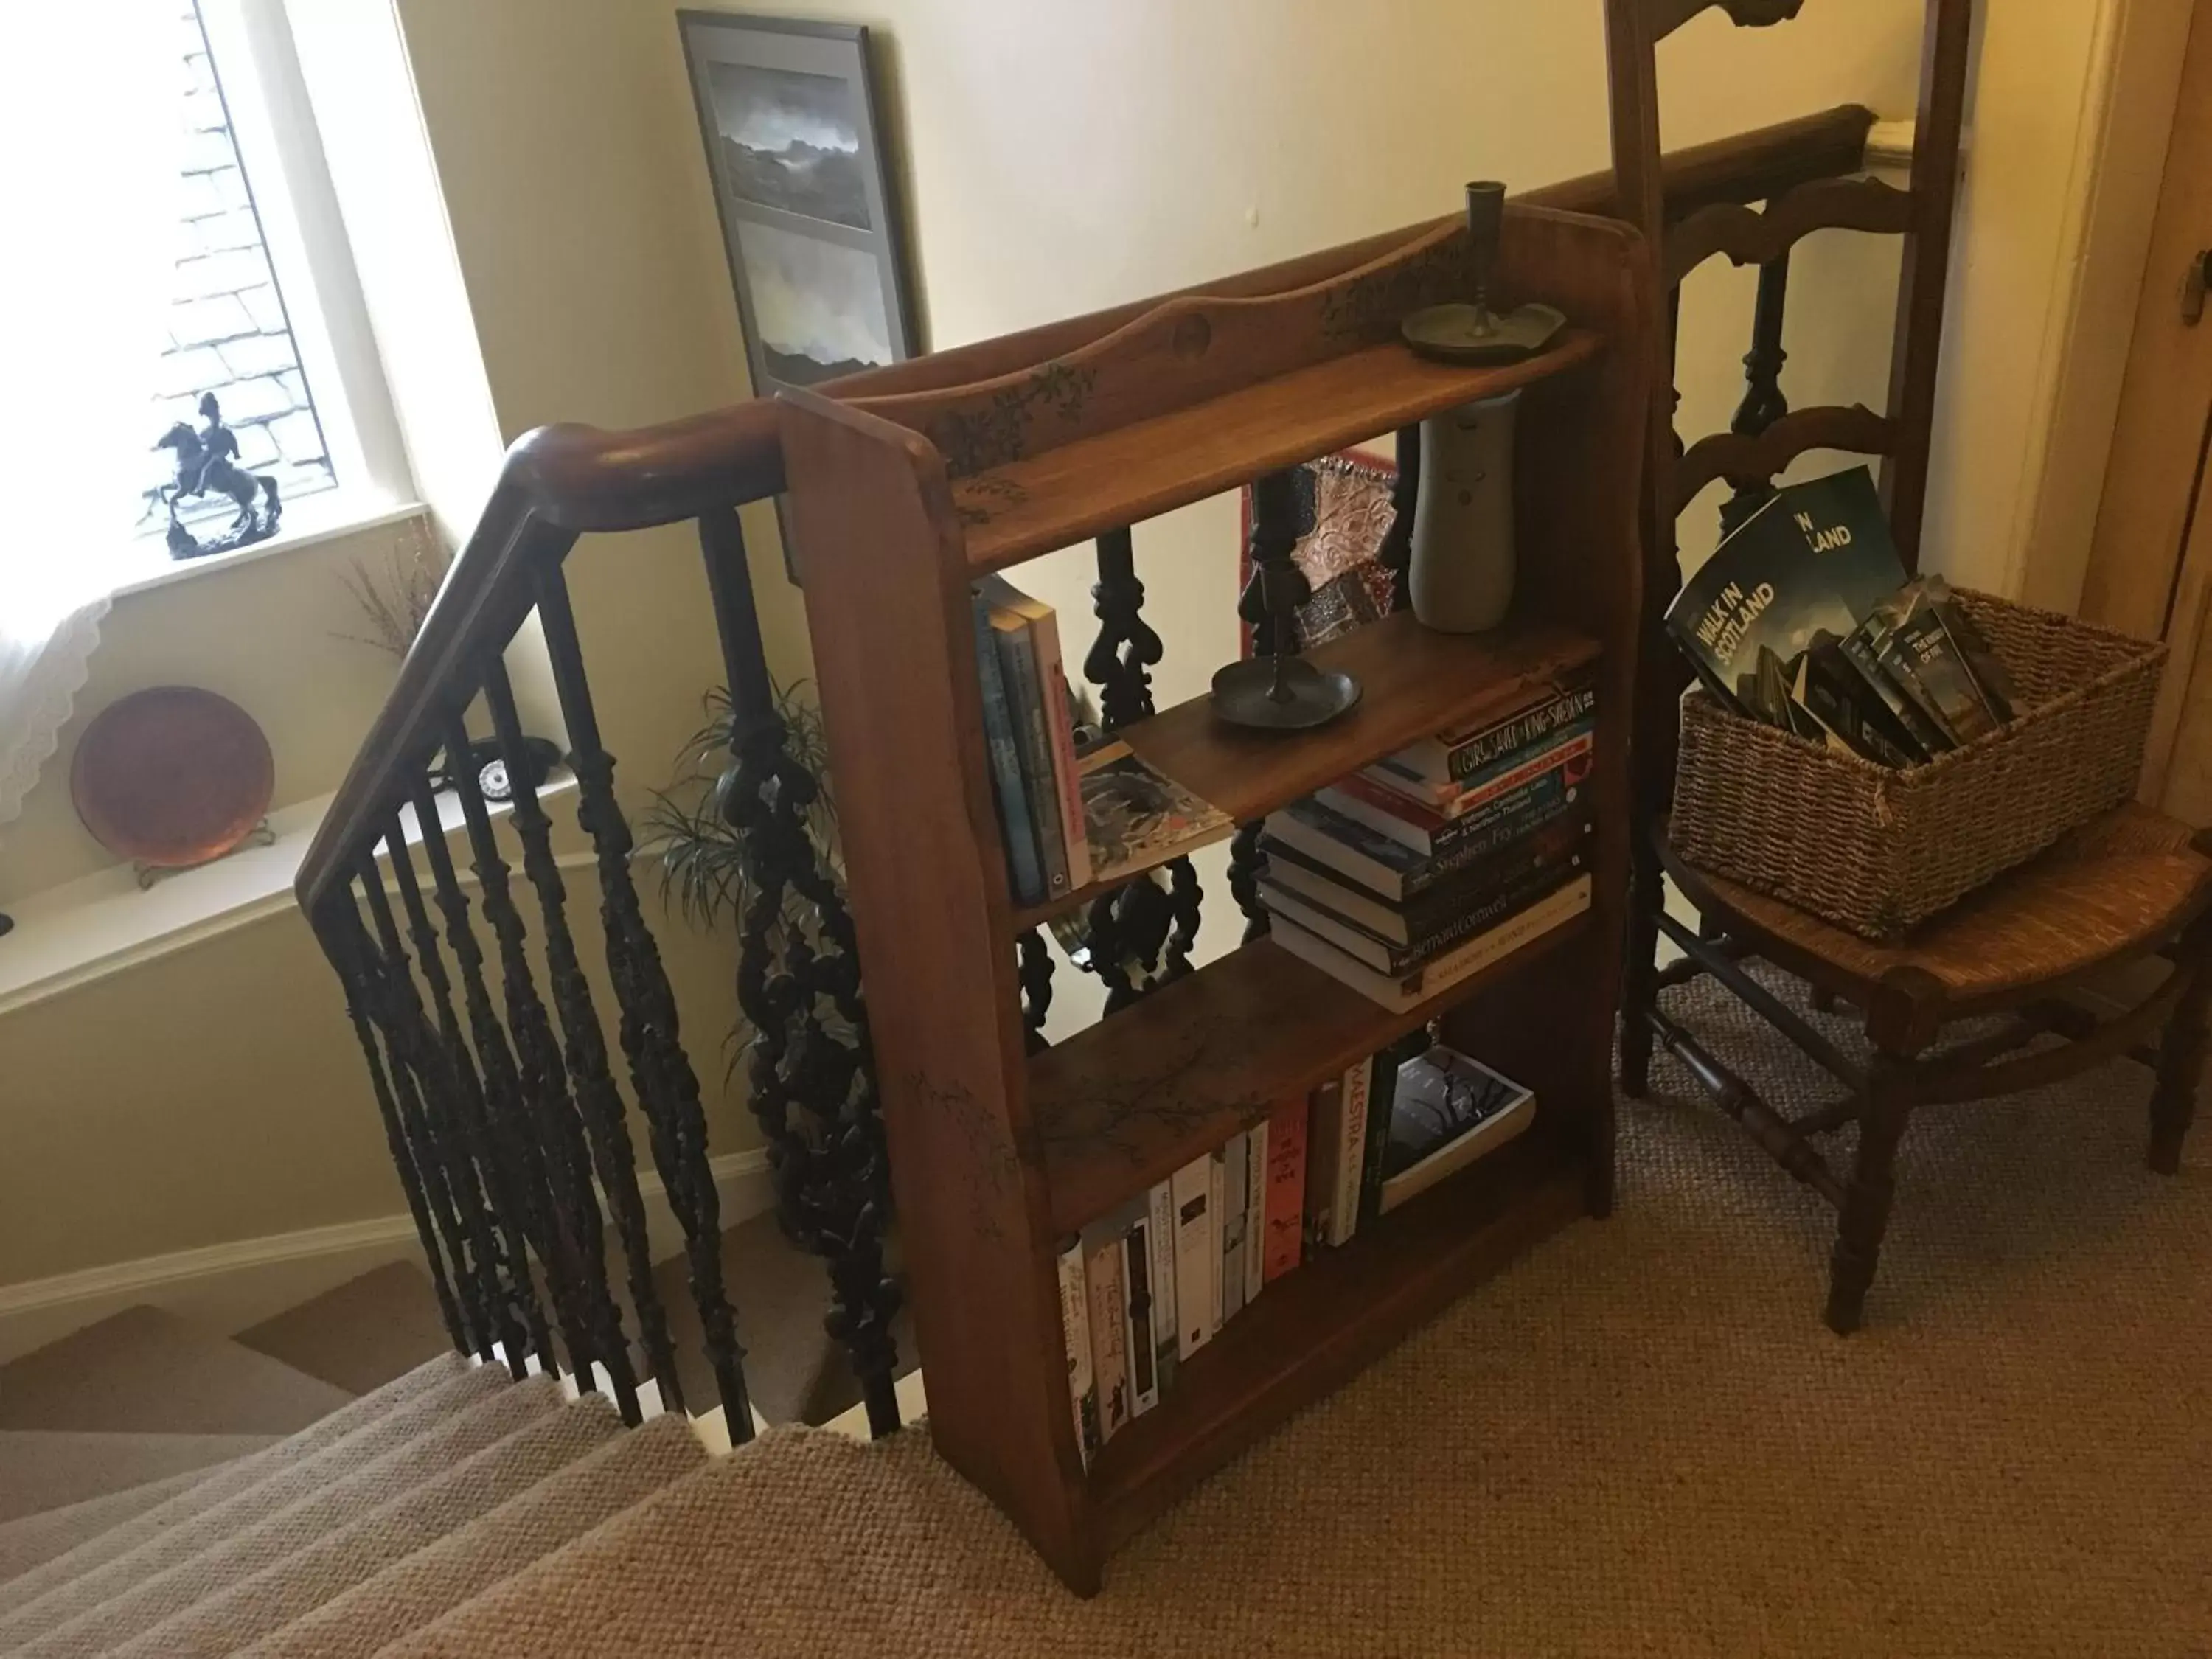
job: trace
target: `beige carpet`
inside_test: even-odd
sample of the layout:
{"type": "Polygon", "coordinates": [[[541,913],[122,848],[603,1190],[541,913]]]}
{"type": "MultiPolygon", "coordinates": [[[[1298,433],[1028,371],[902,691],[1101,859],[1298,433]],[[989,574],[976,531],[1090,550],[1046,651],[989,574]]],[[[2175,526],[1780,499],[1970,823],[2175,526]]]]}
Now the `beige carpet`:
{"type": "Polygon", "coordinates": [[[429,1279],[411,1262],[397,1262],[361,1276],[232,1337],[234,1342],[356,1395],[368,1393],[451,1348],[429,1279]]]}
{"type": "MultiPolygon", "coordinates": [[[[1153,1656],[1727,1655],[2202,1656],[2212,1651],[2212,1128],[2199,1133],[2179,1181],[2142,1170],[2147,1074],[2124,1063],[2064,1092],[1925,1117],[1905,1143],[1898,1219],[1863,1335],[1841,1342],[1819,1322],[1832,1216],[1703,1108],[1626,1109],[1620,1215],[1571,1230],[1218,1479],[1117,1558],[1096,1601],[1066,1596],[985,1504],[938,1463],[918,1433],[872,1448],[794,1430],[699,1473],[386,1651],[393,1655],[1153,1656]]],[[[1776,1079],[1776,1045],[1722,1042],[1757,1076],[1776,1079]]],[[[1700,995],[1680,1004],[1710,1033],[1727,1017],[1700,995]]]]}

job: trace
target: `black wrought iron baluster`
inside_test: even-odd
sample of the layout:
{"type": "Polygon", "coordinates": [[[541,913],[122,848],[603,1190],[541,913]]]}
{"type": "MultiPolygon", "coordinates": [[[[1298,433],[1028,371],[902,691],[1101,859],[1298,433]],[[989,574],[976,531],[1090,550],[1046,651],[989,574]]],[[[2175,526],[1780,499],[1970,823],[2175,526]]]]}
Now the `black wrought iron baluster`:
{"type": "MultiPolygon", "coordinates": [[[[1298,481],[1294,470],[1265,475],[1253,484],[1253,522],[1250,541],[1251,574],[1239,602],[1239,615],[1252,628],[1254,655],[1292,654],[1300,649],[1297,610],[1310,597],[1310,586],[1297,569],[1294,556],[1298,535],[1298,481]]],[[[1249,944],[1268,934],[1272,921],[1258,895],[1259,845],[1265,825],[1256,821],[1241,826],[1231,846],[1230,879],[1231,892],[1248,922],[1243,939],[1249,944]]]]}
{"type": "MultiPolygon", "coordinates": [[[[489,1362],[495,1340],[507,1354],[520,1352],[522,1336],[502,1282],[496,1225],[488,1195],[490,1173],[480,1128],[483,1115],[482,1085],[457,1018],[441,945],[427,908],[405,836],[395,814],[386,835],[395,882],[421,975],[430,994],[449,1100],[440,1136],[446,1147],[449,1183],[467,1237],[480,1316],[477,1329],[479,1357],[489,1362]]],[[[439,821],[434,813],[422,823],[426,841],[437,835],[439,821]]]]}
{"type": "Polygon", "coordinates": [[[540,581],[539,612],[579,783],[579,820],[594,844],[610,970],[620,1011],[619,1036],[656,1162],[685,1240],[687,1273],[719,1399],[733,1444],[750,1439],[753,1429],[736,1318],[722,1273],[720,1204],[709,1160],[705,1115],[696,1074],[681,1042],[677,1009],[654,939],[647,925],[631,870],[635,839],[614,794],[614,762],[602,742],[566,585],[556,571],[540,581]]]}
{"type": "MultiPolygon", "coordinates": [[[[423,844],[449,948],[460,971],[463,1001],[483,1088],[481,1118],[470,1127],[480,1142],[479,1156],[497,1218],[506,1267],[506,1291],[529,1334],[532,1347],[550,1373],[556,1364],[551,1324],[546,1310],[554,1272],[552,1201],[542,1146],[523,1103],[520,1074],[485,980],[483,956],[443,832],[425,835],[423,844]],[[546,1294],[540,1293],[532,1260],[534,1249],[546,1279],[546,1294]]],[[[416,783],[411,799],[420,822],[428,826],[441,823],[435,798],[426,781],[416,783]]],[[[526,1374],[525,1353],[519,1346],[508,1350],[510,1370],[519,1378],[526,1374]]]]}
{"type": "MultiPolygon", "coordinates": [[[[425,1013],[414,975],[389,902],[380,868],[373,854],[363,860],[357,875],[384,969],[383,986],[394,1096],[399,1123],[411,1147],[427,1211],[443,1242],[459,1310],[471,1347],[489,1354],[489,1316],[480,1304],[478,1265],[471,1260],[457,1192],[456,1164],[467,1157],[458,1133],[456,1087],[439,1041],[425,1013]]],[[[384,850],[395,863],[405,856],[405,843],[394,818],[385,832],[384,850]]]]}
{"type": "Polygon", "coordinates": [[[1035,1054],[1050,1047],[1042,1032],[1050,1006],[1054,963],[1042,930],[1033,928],[1022,934],[1018,941],[1018,977],[1022,996],[1026,1052],[1035,1054]]]}
{"type": "MultiPolygon", "coordinates": [[[[1790,411],[1779,380],[1788,357],[1783,345],[1790,258],[1786,253],[1760,267],[1751,348],[1743,361],[1747,374],[1747,392],[1730,425],[1738,434],[1757,437],[1790,411]]],[[[1761,507],[1775,493],[1771,480],[1742,480],[1722,511],[1723,534],[1730,533],[1761,507]]]]}
{"type": "Polygon", "coordinates": [[[396,1060],[388,1071],[378,1039],[386,1020],[385,969],[369,945],[351,889],[344,887],[328,901],[315,922],[316,933],[343,985],[349,1017],[364,1057],[391,1157],[423,1249],[441,1320],[456,1350],[465,1353],[474,1347],[447,1272],[444,1246],[432,1222],[416,1158],[400,1118],[392,1077],[401,1067],[396,1060]]]}
{"type": "Polygon", "coordinates": [[[510,869],[500,851],[479,785],[465,726],[456,714],[448,717],[445,756],[467,828],[485,916],[492,928],[499,952],[506,1019],[517,1064],[521,1127],[541,1147],[548,1204],[538,1245],[569,1363],[580,1387],[592,1387],[590,1365],[599,1358],[592,1309],[605,1284],[598,1247],[604,1231],[566,1072],[549,1017],[538,993],[527,949],[527,930],[513,894],[510,869]]]}
{"type": "MultiPolygon", "coordinates": [[[[642,1298],[638,1311],[648,1358],[664,1380],[675,1378],[672,1352],[654,1289],[644,1209],[624,1120],[624,1104],[610,1067],[604,1033],[568,921],[566,890],[551,843],[551,823],[527,780],[532,775],[520,720],[505,667],[495,660],[486,670],[483,696],[514,785],[510,816],[523,849],[523,872],[538,896],[547,970],[562,1031],[564,1061],[584,1133],[585,1169],[593,1172],[614,1218],[632,1295],[642,1298]]],[[[605,1240],[595,1205],[585,1214],[580,1247],[587,1274],[588,1315],[616,1398],[625,1421],[641,1421],[635,1376],[620,1314],[605,1280],[605,1240]]],[[[671,1407],[681,1407],[680,1385],[671,1407]]]]}
{"type": "Polygon", "coordinates": [[[792,753],[765,664],[740,524],[733,508],[702,515],[699,530],[730,686],[734,770],[726,779],[723,808],[739,838],[750,896],[744,923],[738,981],[739,1002],[754,1032],[750,1060],[752,1109],[768,1143],[784,1225],[795,1242],[825,1256],[834,1293],[828,1331],[848,1347],[873,1434],[892,1433],[901,1424],[893,1385],[896,1356],[890,1328],[903,1293],[884,1267],[883,1239],[892,1212],[887,1158],[855,934],[843,896],[808,827],[820,785],[792,753]]]}
{"type": "Polygon", "coordinates": [[[1393,520],[1377,552],[1377,562],[1390,573],[1392,583],[1391,609],[1395,611],[1411,607],[1410,563],[1413,531],[1417,513],[1422,441],[1421,427],[1413,425],[1401,428],[1395,434],[1396,475],[1392,489],[1393,520]]]}

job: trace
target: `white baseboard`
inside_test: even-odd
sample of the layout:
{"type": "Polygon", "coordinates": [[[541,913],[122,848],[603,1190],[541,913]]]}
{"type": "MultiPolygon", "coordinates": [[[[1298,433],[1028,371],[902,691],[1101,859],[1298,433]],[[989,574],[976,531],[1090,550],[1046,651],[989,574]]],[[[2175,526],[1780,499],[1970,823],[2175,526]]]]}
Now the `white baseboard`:
{"type": "MultiPolygon", "coordinates": [[[[153,1305],[223,1334],[245,1329],[369,1271],[402,1260],[422,1263],[422,1255],[411,1218],[404,1213],[189,1249],[0,1287],[0,1364],[133,1305],[153,1305]]],[[[775,1205],[765,1152],[756,1148],[710,1160],[726,1229],[764,1212],[775,1205]]],[[[661,1261],[680,1250],[683,1237],[658,1176],[641,1174],[652,1255],[661,1261]]]]}

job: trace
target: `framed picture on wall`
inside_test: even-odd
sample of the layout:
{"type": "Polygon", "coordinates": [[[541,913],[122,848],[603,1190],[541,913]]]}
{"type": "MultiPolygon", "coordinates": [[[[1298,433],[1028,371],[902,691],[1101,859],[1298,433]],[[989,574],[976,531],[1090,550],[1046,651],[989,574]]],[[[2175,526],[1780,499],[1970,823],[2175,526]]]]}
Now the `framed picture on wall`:
{"type": "Polygon", "coordinates": [[[687,9],[678,15],[757,396],[787,386],[811,386],[908,358],[917,349],[896,195],[887,162],[866,27],[687,9]]]}

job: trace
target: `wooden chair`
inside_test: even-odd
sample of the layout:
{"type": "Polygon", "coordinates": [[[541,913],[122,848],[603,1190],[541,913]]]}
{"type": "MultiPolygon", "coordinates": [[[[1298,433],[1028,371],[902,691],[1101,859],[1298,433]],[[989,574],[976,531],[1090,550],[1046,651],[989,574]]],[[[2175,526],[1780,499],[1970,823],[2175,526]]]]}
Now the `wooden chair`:
{"type": "Polygon", "coordinates": [[[1905,945],[1878,946],[1765,895],[1690,867],[1668,846],[1667,823],[1688,667],[1665,639],[1661,617],[1680,586],[1674,520],[1715,481],[1735,486],[1724,524],[1765,499],[1777,475],[1807,451],[1831,448],[1881,457],[1884,505],[1908,566],[1918,566],[1972,16],[1972,0],[1930,0],[1911,190],[1867,179],[1823,179],[1790,189],[1759,211],[1723,204],[1667,222],[1661,197],[1655,43],[1715,3],[1742,26],[1778,24],[1797,15],[1803,0],[1607,0],[1614,155],[1624,210],[1652,237],[1668,288],[1718,254],[1761,269],[1747,393],[1730,430],[1681,449],[1674,438],[1670,363],[1651,420],[1644,669],[1636,730],[1637,846],[1620,1048],[1623,1088],[1642,1097],[1656,1040],[1785,1168],[1839,1210],[1826,1320],[1840,1334],[1858,1328],[1891,1208],[1895,1152],[1916,1108],[1984,1098],[2052,1083],[2127,1053],[2155,1066],[2149,1164],[2175,1173],[2207,1054],[2207,1000],[2212,1000],[2212,846],[2183,825],[2138,805],[2124,807],[1928,924],[1905,945]],[[1778,382],[1790,249],[1810,231],[1832,227],[1905,238],[1889,412],[1826,407],[1790,412],[1778,382]],[[1843,1097],[1826,1108],[1785,1119],[1657,1005],[1661,989],[1707,975],[1726,987],[1845,1086],[1843,1097]],[[1746,969],[1759,957],[1807,981],[1816,1008],[1846,1003],[1863,1014],[1872,1062],[1850,1056],[1746,969]],[[2170,963],[2156,986],[2123,1012],[2102,1018],[2063,995],[2094,976],[2162,956],[2170,963]],[[1849,1178],[1832,1167],[1815,1140],[1854,1121],[1860,1128],[1849,1178]],[[1703,919],[1695,931],[1664,913],[1664,872],[1703,919]],[[1998,1024],[1944,1045],[1946,1027],[1995,1016],[1998,1024]],[[1654,960],[1662,934],[1680,947],[1684,959],[1662,972],[1654,960]],[[2163,1030],[2156,1054],[2141,1046],[2163,1030]]]}

